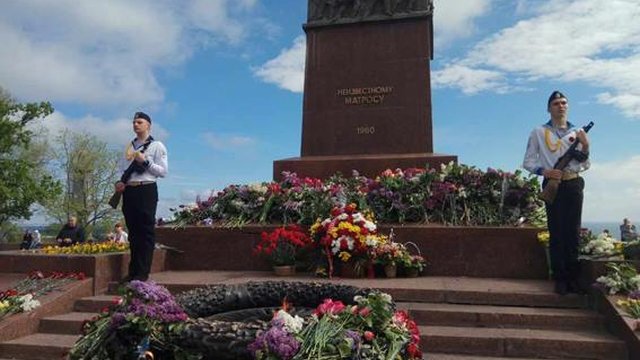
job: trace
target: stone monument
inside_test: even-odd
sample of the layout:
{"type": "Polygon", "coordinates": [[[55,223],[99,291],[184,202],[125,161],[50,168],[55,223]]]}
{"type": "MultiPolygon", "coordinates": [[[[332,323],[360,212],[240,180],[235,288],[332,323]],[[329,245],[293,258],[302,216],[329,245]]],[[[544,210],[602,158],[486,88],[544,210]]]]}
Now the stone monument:
{"type": "Polygon", "coordinates": [[[274,179],[281,179],[281,171],[291,171],[303,176],[326,178],[338,172],[348,176],[356,169],[361,175],[374,176],[388,168],[431,167],[457,160],[456,156],[433,153],[430,77],[429,63],[433,56],[433,0],[309,0],[307,23],[303,27],[307,36],[301,156],[274,161],[274,179]]]}

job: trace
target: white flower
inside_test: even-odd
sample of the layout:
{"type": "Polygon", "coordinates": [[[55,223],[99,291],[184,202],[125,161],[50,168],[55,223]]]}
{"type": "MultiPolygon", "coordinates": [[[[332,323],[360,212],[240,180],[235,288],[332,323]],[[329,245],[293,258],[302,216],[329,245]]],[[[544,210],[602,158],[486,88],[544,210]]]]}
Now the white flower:
{"type": "Polygon", "coordinates": [[[339,221],[343,221],[348,219],[348,214],[344,213],[343,213],[339,215],[335,218],[338,219],[339,221]]]}
{"type": "Polygon", "coordinates": [[[373,232],[376,231],[377,227],[376,224],[370,221],[365,221],[364,225],[363,225],[369,232],[373,232]]]}
{"type": "Polygon", "coordinates": [[[376,236],[372,235],[367,235],[365,239],[365,244],[369,247],[374,247],[378,244],[378,240],[376,236]]]}
{"type": "Polygon", "coordinates": [[[249,187],[250,190],[253,191],[264,194],[267,192],[268,188],[262,183],[253,183],[255,184],[250,184],[249,187]]]}
{"type": "Polygon", "coordinates": [[[343,240],[347,240],[347,249],[349,250],[353,250],[354,246],[354,240],[352,237],[343,235],[338,238],[332,241],[332,253],[335,254],[339,253],[341,250],[341,244],[343,240]]]}
{"type": "Polygon", "coordinates": [[[392,302],[392,298],[391,295],[390,295],[386,293],[381,293],[381,297],[385,302],[390,304],[392,302]]]}
{"type": "Polygon", "coordinates": [[[31,294],[26,294],[17,299],[19,303],[20,301],[20,306],[22,310],[22,311],[27,312],[32,310],[40,306],[41,305],[40,301],[33,299],[33,295],[31,294]]]}
{"type": "Polygon", "coordinates": [[[276,319],[281,319],[284,323],[286,330],[290,333],[294,334],[299,332],[302,330],[304,323],[304,319],[303,319],[297,315],[295,317],[290,315],[290,314],[283,310],[279,310],[274,317],[276,319]]]}

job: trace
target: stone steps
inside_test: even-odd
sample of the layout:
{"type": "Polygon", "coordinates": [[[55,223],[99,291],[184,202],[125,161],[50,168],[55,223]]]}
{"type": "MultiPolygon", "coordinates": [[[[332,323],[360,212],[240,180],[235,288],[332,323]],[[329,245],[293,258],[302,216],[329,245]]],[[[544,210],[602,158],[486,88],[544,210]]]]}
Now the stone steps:
{"type": "Polygon", "coordinates": [[[564,309],[506,306],[433,303],[398,302],[398,308],[407,310],[417,324],[426,325],[513,328],[533,328],[540,329],[544,328],[559,329],[604,329],[604,317],[592,311],[584,309],[564,309]]]}
{"type": "Polygon", "coordinates": [[[51,334],[38,333],[1,343],[0,344],[0,353],[2,357],[29,360],[41,360],[64,359],[75,342],[79,337],[79,335],[58,334],[51,334]]]}
{"type": "Polygon", "coordinates": [[[627,359],[627,350],[624,342],[602,331],[578,330],[567,331],[544,329],[524,329],[486,328],[451,326],[420,326],[421,343],[428,352],[503,357],[529,357],[553,359],[627,359]]]}
{"type": "Polygon", "coordinates": [[[76,300],[74,307],[74,312],[84,312],[99,313],[110,306],[115,304],[113,303],[120,299],[120,297],[116,295],[99,295],[95,296],[87,297],[76,300]]]}
{"type": "MultiPolygon", "coordinates": [[[[577,295],[559,296],[553,293],[551,282],[532,280],[424,277],[416,279],[377,280],[347,279],[333,280],[344,284],[379,288],[393,295],[399,308],[408,310],[420,326],[422,346],[427,360],[456,360],[471,359],[484,360],[548,358],[577,359],[627,359],[625,343],[605,332],[602,317],[593,311],[586,309],[586,297],[577,295]]],[[[119,299],[118,295],[100,295],[77,299],[74,305],[74,312],[45,318],[41,322],[38,334],[0,344],[0,355],[4,358],[31,359],[58,358],[68,351],[78,337],[83,321],[91,318],[119,299]]],[[[221,273],[164,272],[153,275],[155,281],[169,288],[173,293],[213,283],[237,284],[252,280],[276,280],[268,275],[252,273],[231,274],[221,273]]],[[[294,278],[295,281],[329,281],[315,278],[294,278]]],[[[112,283],[108,289],[117,294],[118,284],[112,283]]]]}
{"type": "Polygon", "coordinates": [[[92,312],[73,312],[65,314],[43,318],[40,323],[39,328],[40,333],[64,334],[77,335],[81,334],[83,323],[100,314],[92,312]]]}

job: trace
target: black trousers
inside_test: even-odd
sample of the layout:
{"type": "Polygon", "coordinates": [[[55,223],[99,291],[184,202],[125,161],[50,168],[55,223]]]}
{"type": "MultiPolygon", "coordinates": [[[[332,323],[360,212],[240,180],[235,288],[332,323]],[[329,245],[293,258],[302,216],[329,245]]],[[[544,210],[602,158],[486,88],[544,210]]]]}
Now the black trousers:
{"type": "Polygon", "coordinates": [[[126,224],[129,231],[129,238],[131,259],[129,265],[129,277],[135,280],[147,280],[150,272],[155,244],[155,221],[158,198],[157,183],[136,186],[126,186],[123,196],[123,212],[126,224]]]}
{"type": "MultiPolygon", "coordinates": [[[[550,205],[546,205],[547,222],[550,235],[550,241],[549,245],[551,265],[552,272],[555,280],[565,282],[576,281],[580,273],[580,269],[578,260],[579,250],[581,220],[583,200],[584,179],[580,177],[573,179],[560,182],[556,200],[550,205]]],[[[546,179],[542,186],[546,185],[546,179]]]]}

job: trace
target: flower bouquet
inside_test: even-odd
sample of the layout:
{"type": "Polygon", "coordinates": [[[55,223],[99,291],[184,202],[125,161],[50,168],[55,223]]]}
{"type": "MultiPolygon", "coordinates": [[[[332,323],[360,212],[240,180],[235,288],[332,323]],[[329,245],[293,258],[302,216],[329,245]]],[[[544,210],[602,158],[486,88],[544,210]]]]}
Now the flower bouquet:
{"type": "Polygon", "coordinates": [[[125,289],[121,299],[115,298],[111,307],[103,309],[102,313],[83,325],[83,336],[79,339],[69,353],[69,359],[86,359],[103,360],[112,359],[147,358],[154,355],[158,358],[186,358],[187,352],[169,340],[172,331],[178,331],[188,317],[177,303],[167,289],[151,282],[132,281],[125,289]]]}
{"type": "Polygon", "coordinates": [[[274,318],[269,329],[257,337],[248,348],[256,360],[287,360],[320,359],[332,360],[345,359],[422,359],[422,353],[419,347],[420,335],[416,323],[403,311],[394,311],[392,300],[388,294],[373,292],[364,297],[359,295],[354,298],[356,305],[348,306],[341,302],[327,299],[315,309],[311,318],[305,321],[292,317],[281,310],[274,318]]]}
{"type": "Polygon", "coordinates": [[[601,276],[596,279],[596,284],[604,288],[611,295],[619,293],[627,294],[635,291],[640,290],[640,276],[633,265],[624,262],[619,264],[613,263],[607,263],[608,270],[606,276],[601,276]]]}
{"type": "Polygon", "coordinates": [[[0,291],[0,319],[13,313],[28,312],[33,310],[41,305],[37,298],[60,288],[70,282],[76,280],[82,280],[86,278],[84,273],[72,273],[52,272],[32,271],[27,278],[20,281],[12,288],[5,291],[0,291]]]}
{"type": "Polygon", "coordinates": [[[616,303],[628,316],[634,319],[640,319],[640,291],[637,290],[632,292],[628,295],[626,299],[619,299],[616,303]]]}
{"type": "Polygon", "coordinates": [[[301,250],[307,247],[311,244],[311,238],[296,225],[287,225],[289,226],[277,228],[270,232],[262,232],[261,236],[261,240],[254,249],[253,254],[266,256],[273,267],[291,266],[295,269],[296,260],[301,250]]]}
{"type": "Polygon", "coordinates": [[[327,218],[321,221],[319,219],[310,229],[311,235],[317,246],[324,250],[327,257],[329,268],[329,277],[333,276],[333,258],[336,257],[342,262],[343,267],[353,266],[357,273],[362,274],[363,264],[370,259],[369,254],[371,249],[375,249],[384,238],[377,235],[377,227],[372,215],[357,212],[357,206],[352,203],[342,207],[336,207],[331,210],[331,217],[327,218]]]}
{"type": "Polygon", "coordinates": [[[587,259],[617,258],[622,259],[623,244],[608,234],[603,232],[597,236],[595,236],[589,231],[582,233],[581,239],[582,245],[580,248],[580,259],[587,259]]]}

